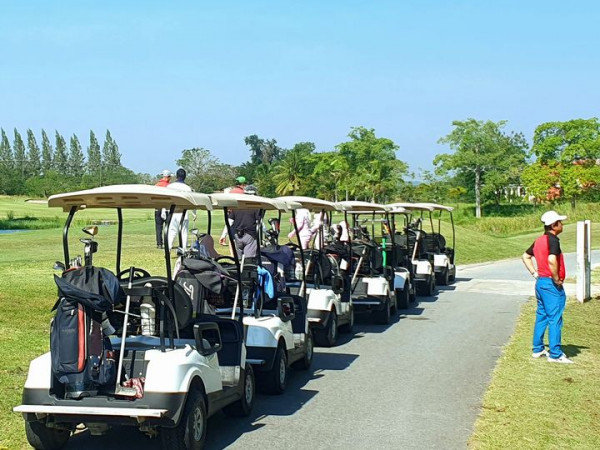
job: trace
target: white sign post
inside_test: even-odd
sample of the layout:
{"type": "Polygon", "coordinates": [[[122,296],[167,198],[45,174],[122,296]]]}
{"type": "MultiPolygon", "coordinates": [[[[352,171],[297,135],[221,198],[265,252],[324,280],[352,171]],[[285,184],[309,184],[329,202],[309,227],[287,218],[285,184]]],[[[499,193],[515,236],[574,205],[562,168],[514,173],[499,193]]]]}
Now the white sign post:
{"type": "Polygon", "coordinates": [[[582,303],[591,298],[591,220],[586,220],[577,222],[577,275],[576,292],[577,300],[582,303]]]}

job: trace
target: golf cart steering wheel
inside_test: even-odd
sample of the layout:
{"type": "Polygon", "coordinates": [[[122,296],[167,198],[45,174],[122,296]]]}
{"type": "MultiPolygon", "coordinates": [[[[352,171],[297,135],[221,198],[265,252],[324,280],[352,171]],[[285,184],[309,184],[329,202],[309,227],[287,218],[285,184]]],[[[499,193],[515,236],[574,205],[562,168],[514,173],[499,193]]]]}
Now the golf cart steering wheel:
{"type": "MultiPolygon", "coordinates": [[[[144,278],[148,278],[152,276],[145,270],[141,268],[134,267],[133,270],[133,278],[134,280],[144,278]]],[[[127,281],[129,280],[129,276],[130,268],[129,268],[121,270],[117,275],[117,278],[121,281],[127,281]]]]}

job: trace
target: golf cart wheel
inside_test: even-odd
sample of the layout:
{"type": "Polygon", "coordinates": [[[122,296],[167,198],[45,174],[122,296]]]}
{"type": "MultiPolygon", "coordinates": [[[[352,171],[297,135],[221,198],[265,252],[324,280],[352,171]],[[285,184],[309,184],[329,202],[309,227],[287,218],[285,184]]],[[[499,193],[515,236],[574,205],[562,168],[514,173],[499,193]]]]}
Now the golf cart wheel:
{"type": "Polygon", "coordinates": [[[206,434],[207,418],[206,404],[202,390],[198,389],[192,389],[188,396],[183,413],[178,425],[173,428],[163,427],[160,432],[162,440],[162,445],[165,450],[201,450],[204,446],[206,434]]]}
{"type": "Polygon", "coordinates": [[[413,303],[417,301],[417,288],[414,282],[414,280],[411,284],[409,295],[409,303],[413,303]]]}
{"type": "Polygon", "coordinates": [[[349,321],[340,327],[339,330],[344,333],[351,333],[353,329],[355,316],[354,315],[354,310],[352,306],[350,309],[350,314],[349,321]]]}
{"type": "Polygon", "coordinates": [[[408,287],[408,283],[406,283],[404,289],[397,289],[395,290],[396,302],[398,308],[401,309],[408,309],[410,304],[410,293],[408,287]]]}
{"type": "Polygon", "coordinates": [[[449,273],[448,281],[450,282],[454,282],[456,278],[456,268],[455,266],[453,273],[449,273]]]}
{"type": "Polygon", "coordinates": [[[435,281],[435,276],[432,274],[426,282],[421,285],[419,291],[421,296],[430,297],[434,295],[435,295],[436,288],[435,281]]]}
{"type": "Polygon", "coordinates": [[[325,347],[330,347],[334,346],[337,340],[338,336],[338,320],[336,310],[332,308],[327,326],[323,329],[319,329],[315,330],[315,340],[317,345],[325,347]]]}
{"type": "Polygon", "coordinates": [[[310,328],[306,334],[305,341],[305,352],[303,358],[299,360],[292,364],[292,367],[302,370],[308,370],[312,363],[314,352],[314,342],[313,333],[310,328]]]}
{"type": "Polygon", "coordinates": [[[289,373],[287,356],[283,347],[280,345],[277,349],[272,369],[268,371],[261,373],[258,379],[260,390],[264,393],[276,395],[280,395],[284,392],[287,385],[288,371],[289,373]]]}
{"type": "Polygon", "coordinates": [[[391,303],[389,298],[386,298],[384,308],[380,311],[375,311],[373,312],[375,323],[380,324],[386,325],[390,323],[391,319],[391,307],[390,303],[391,303]]]}
{"type": "Polygon", "coordinates": [[[436,274],[436,280],[437,284],[444,286],[449,284],[449,270],[448,268],[444,268],[441,273],[436,274]]]}
{"type": "Polygon", "coordinates": [[[244,371],[244,376],[242,390],[243,388],[242,396],[239,400],[225,407],[223,410],[226,415],[233,417],[246,417],[251,413],[255,398],[255,379],[253,370],[251,364],[246,364],[244,371]]]}
{"type": "Polygon", "coordinates": [[[25,429],[27,440],[32,447],[39,450],[57,450],[63,448],[67,443],[70,437],[71,433],[69,430],[64,430],[47,427],[42,421],[29,421],[25,420],[25,429]]]}

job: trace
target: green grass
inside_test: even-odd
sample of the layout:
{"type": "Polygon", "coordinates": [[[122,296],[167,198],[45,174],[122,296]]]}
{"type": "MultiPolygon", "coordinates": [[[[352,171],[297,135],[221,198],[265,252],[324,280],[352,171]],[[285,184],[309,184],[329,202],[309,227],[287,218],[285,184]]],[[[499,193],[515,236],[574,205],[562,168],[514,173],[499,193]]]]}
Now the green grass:
{"type": "MultiPolygon", "coordinates": [[[[54,260],[63,260],[62,240],[62,225],[67,215],[63,211],[41,204],[25,202],[25,197],[0,197],[0,221],[25,222],[25,217],[34,218],[31,231],[0,236],[0,353],[2,360],[0,370],[0,448],[27,448],[21,417],[11,411],[12,407],[19,403],[30,360],[49,349],[49,325],[52,315],[50,310],[56,299],[56,288],[52,280],[54,260]],[[44,228],[49,223],[53,224],[51,229],[44,228]]],[[[491,224],[482,229],[474,219],[466,217],[458,221],[456,251],[458,264],[495,260],[520,256],[540,232],[539,221],[532,219],[521,229],[518,221],[511,225],[510,237],[502,237],[489,231],[491,224]]],[[[124,246],[121,267],[139,266],[156,275],[164,275],[165,271],[162,253],[155,248],[153,210],[148,210],[125,211],[124,246]]],[[[599,343],[598,324],[594,319],[598,314],[595,304],[575,305],[570,303],[567,312],[565,335],[569,344],[587,346],[599,353],[593,343],[581,344],[592,338],[599,343]],[[579,321],[588,327],[589,336],[576,339],[571,330],[579,321]],[[587,311],[580,319],[572,311],[587,311]]],[[[98,237],[99,251],[95,256],[95,264],[115,270],[116,226],[101,227],[98,237]]],[[[73,254],[81,253],[82,244],[77,241],[83,235],[79,228],[96,220],[115,220],[116,216],[114,210],[92,210],[79,212],[77,221],[70,233],[70,244],[73,254]]],[[[529,316],[523,316],[514,339],[520,339],[520,352],[528,356],[528,343],[532,320],[529,316]]],[[[586,372],[593,386],[594,378],[598,378],[598,367],[587,365],[591,350],[582,349],[575,370],[586,372]]],[[[564,251],[575,251],[575,224],[568,223],[561,238],[564,251]]],[[[221,213],[215,213],[213,219],[213,236],[218,237],[224,223],[221,213]]],[[[206,216],[200,212],[197,225],[202,230],[206,223],[206,216]]],[[[565,383],[568,389],[584,385],[579,377],[572,383],[565,383]]],[[[282,221],[282,233],[287,234],[291,229],[285,217],[282,221]]],[[[528,388],[516,382],[511,385],[519,393],[528,388]]],[[[498,442],[502,437],[495,438],[496,429],[490,429],[490,439],[498,442]]],[[[448,224],[444,222],[442,232],[448,236],[448,224]]],[[[600,228],[594,224],[592,237],[597,235],[600,228]]],[[[550,376],[562,367],[543,372],[550,376]]],[[[486,406],[495,405],[495,400],[486,399],[486,406]]],[[[487,221],[502,221],[503,218],[488,217],[487,221]]],[[[590,394],[590,399],[597,407],[597,398],[590,394]]],[[[529,365],[527,357],[519,362],[529,365]]],[[[551,378],[547,382],[564,383],[551,378]]],[[[226,248],[219,247],[219,251],[226,254],[226,248]]]]}
{"type": "Polygon", "coordinates": [[[523,307],[515,332],[496,366],[491,383],[485,396],[482,410],[469,443],[471,449],[587,449],[600,448],[600,299],[581,304],[572,299],[568,300],[564,316],[563,341],[563,350],[576,363],[572,365],[551,364],[546,361],[531,358],[531,335],[535,318],[535,299],[531,299],[523,307]]]}

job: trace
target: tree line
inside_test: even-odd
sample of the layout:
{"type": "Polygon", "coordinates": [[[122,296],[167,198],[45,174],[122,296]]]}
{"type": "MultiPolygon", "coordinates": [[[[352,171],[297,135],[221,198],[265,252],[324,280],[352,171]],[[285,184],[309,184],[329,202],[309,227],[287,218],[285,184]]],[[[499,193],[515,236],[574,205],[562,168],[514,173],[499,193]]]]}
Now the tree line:
{"type": "MultiPolygon", "coordinates": [[[[185,149],[175,163],[188,171],[187,181],[196,191],[208,193],[222,190],[231,185],[237,176],[242,175],[259,189],[259,194],[270,197],[281,195],[307,195],[335,201],[350,199],[384,202],[399,200],[412,201],[430,201],[443,203],[463,201],[476,203],[476,216],[481,217],[481,205],[486,202],[500,203],[505,200],[542,202],[588,200],[600,200],[600,122],[595,118],[543,123],[535,129],[531,148],[522,132],[505,132],[506,121],[484,121],[471,118],[463,121],[453,121],[451,133],[440,138],[438,142],[449,146],[451,152],[438,154],[433,161],[435,170],[410,173],[407,163],[398,158],[399,146],[391,139],[377,136],[374,129],[359,126],[351,128],[347,139],[329,151],[317,152],[313,142],[300,142],[287,149],[280,146],[274,138],[263,138],[254,134],[242,139],[249,152],[249,159],[239,166],[224,163],[209,150],[201,147],[185,149]]],[[[46,196],[54,193],[118,183],[154,183],[157,177],[134,172],[122,166],[120,149],[108,130],[102,147],[91,130],[86,158],[76,134],[68,142],[56,131],[53,145],[45,131],[41,131],[41,149],[32,130],[27,130],[27,145],[16,128],[12,145],[4,130],[0,128],[0,193],[46,196]]]]}
{"type": "Polygon", "coordinates": [[[563,122],[547,122],[536,127],[530,149],[523,133],[507,133],[503,131],[507,121],[494,122],[471,119],[453,122],[453,131],[441,139],[439,143],[448,144],[453,153],[439,154],[434,160],[437,178],[430,185],[437,189],[438,200],[443,200],[453,195],[466,197],[476,202],[476,216],[481,218],[481,205],[484,200],[498,203],[509,195],[507,187],[525,187],[526,201],[539,202],[569,201],[574,208],[577,199],[597,201],[600,195],[600,123],[597,118],[585,119],[576,119],[563,122]],[[446,189],[439,189],[440,184],[445,185],[446,189]],[[466,188],[463,192],[458,188],[466,188]]]}
{"type": "Polygon", "coordinates": [[[0,193],[11,195],[28,195],[44,197],[57,193],[78,189],[84,189],[104,185],[119,183],[134,183],[143,182],[146,177],[135,173],[121,165],[121,154],[117,143],[107,129],[102,148],[94,132],[90,131],[86,158],[79,138],[74,134],[69,138],[69,142],[56,130],[52,142],[45,130],[41,130],[41,147],[32,129],[26,131],[26,143],[20,132],[15,127],[12,144],[5,130],[0,128],[0,193]]]}
{"type": "Polygon", "coordinates": [[[275,139],[265,139],[255,135],[245,137],[244,141],[250,151],[250,159],[237,167],[223,164],[208,149],[198,148],[184,150],[177,164],[188,171],[188,184],[200,192],[214,192],[231,185],[235,177],[241,175],[258,188],[259,194],[268,197],[284,195],[304,195],[333,200],[356,199],[371,201],[391,201],[403,192],[409,165],[397,158],[396,153],[399,147],[390,139],[377,137],[374,130],[363,127],[353,127],[348,136],[348,140],[337,145],[333,151],[317,152],[314,142],[299,142],[289,149],[281,148],[275,139]]]}

